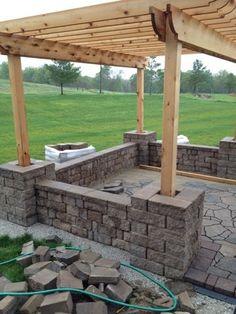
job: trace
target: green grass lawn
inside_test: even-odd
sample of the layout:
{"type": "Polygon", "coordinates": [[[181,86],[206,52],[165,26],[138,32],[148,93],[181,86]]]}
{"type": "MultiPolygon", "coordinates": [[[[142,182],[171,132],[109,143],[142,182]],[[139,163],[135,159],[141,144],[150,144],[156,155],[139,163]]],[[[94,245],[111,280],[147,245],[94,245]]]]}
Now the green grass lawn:
{"type": "MultiPolygon", "coordinates": [[[[22,246],[23,244],[32,240],[32,236],[28,234],[23,235],[16,238],[11,238],[8,236],[1,236],[0,239],[0,262],[3,262],[14,258],[20,255],[21,253],[22,246]]],[[[20,265],[15,262],[6,265],[0,266],[0,273],[2,274],[10,280],[14,282],[23,281],[24,279],[24,268],[20,265]]],[[[34,240],[34,244],[35,248],[36,248],[41,245],[45,245],[51,247],[51,248],[55,248],[57,246],[62,245],[64,244],[53,243],[55,242],[47,243],[43,240],[34,240]]]]}
{"type": "MultiPolygon", "coordinates": [[[[95,146],[99,150],[122,143],[123,132],[136,129],[136,95],[128,94],[114,94],[108,93],[100,95],[94,91],[85,93],[71,89],[65,89],[65,95],[60,97],[58,88],[53,86],[25,83],[27,117],[29,132],[31,157],[40,159],[44,158],[44,145],[62,142],[72,142],[85,141],[95,146]]],[[[236,97],[227,95],[214,95],[209,99],[202,99],[196,98],[191,95],[181,95],[179,134],[187,135],[192,144],[217,145],[224,136],[233,136],[236,122],[236,97]]],[[[0,80],[0,142],[1,148],[0,163],[16,159],[16,153],[10,94],[8,81],[0,80]]],[[[145,95],[145,129],[157,131],[158,139],[161,139],[162,121],[162,95],[145,95]]]]}

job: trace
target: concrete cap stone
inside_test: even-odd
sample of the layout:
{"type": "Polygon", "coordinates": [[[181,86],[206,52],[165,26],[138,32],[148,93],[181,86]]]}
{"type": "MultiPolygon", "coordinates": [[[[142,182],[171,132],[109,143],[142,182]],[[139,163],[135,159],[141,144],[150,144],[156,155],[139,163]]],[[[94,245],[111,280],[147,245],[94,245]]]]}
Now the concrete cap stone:
{"type": "Polygon", "coordinates": [[[56,256],[56,257],[59,261],[64,263],[68,265],[69,265],[78,260],[80,255],[80,253],[76,251],[70,250],[68,250],[64,253],[58,253],[56,256]]]}
{"type": "MultiPolygon", "coordinates": [[[[89,285],[86,290],[87,291],[103,297],[107,297],[108,296],[99,289],[95,286],[93,285],[89,285]]],[[[89,297],[95,301],[99,301],[99,299],[95,297],[91,296],[89,297]]]]}
{"type": "Polygon", "coordinates": [[[108,314],[108,312],[107,305],[103,302],[99,301],[101,302],[95,302],[81,303],[77,303],[76,308],[76,314],[108,314]]]}
{"type": "Polygon", "coordinates": [[[98,260],[94,263],[94,266],[98,266],[110,268],[114,268],[118,269],[120,266],[120,262],[115,260],[103,258],[102,258],[98,260]]]}
{"type": "Polygon", "coordinates": [[[27,277],[31,276],[35,274],[41,270],[45,268],[48,268],[49,269],[52,262],[48,261],[44,262],[41,262],[33,264],[24,269],[24,275],[27,277]]]}
{"type": "Polygon", "coordinates": [[[83,250],[80,254],[80,260],[85,263],[93,264],[94,263],[102,257],[101,254],[94,252],[89,249],[90,250],[83,250]]]}
{"type": "Polygon", "coordinates": [[[28,281],[30,286],[33,291],[42,290],[44,290],[56,288],[56,283],[58,275],[59,274],[48,269],[43,269],[34,275],[30,277],[28,281]]]}
{"type": "Polygon", "coordinates": [[[33,253],[34,251],[34,243],[33,241],[29,241],[29,242],[23,244],[21,254],[26,254],[33,253]]]}
{"type": "Polygon", "coordinates": [[[68,271],[66,270],[61,270],[57,278],[57,288],[74,288],[83,289],[83,284],[82,280],[75,277],[68,271]]]}
{"type": "Polygon", "coordinates": [[[91,268],[89,264],[81,262],[82,261],[76,261],[78,262],[74,262],[69,268],[70,272],[76,277],[82,280],[88,280],[89,277],[91,272],[91,268]]]}
{"type": "Polygon", "coordinates": [[[47,246],[39,246],[35,251],[33,256],[32,257],[33,264],[34,263],[46,261],[49,261],[50,259],[50,248],[47,246]]]}
{"type": "Polygon", "coordinates": [[[34,295],[30,297],[26,302],[20,309],[19,312],[22,314],[34,314],[37,310],[43,301],[44,297],[43,295],[34,295]]]}
{"type": "Polygon", "coordinates": [[[15,313],[15,309],[16,311],[18,306],[18,301],[16,297],[8,296],[4,298],[0,301],[0,314],[8,314],[15,313]]]}
{"type": "MultiPolygon", "coordinates": [[[[73,304],[71,294],[68,292],[64,292],[62,293],[56,293],[48,295],[46,295],[40,307],[40,310],[41,314],[54,314],[57,312],[68,313],[72,313],[73,308],[73,304]]],[[[86,313],[85,311],[84,314],[86,313]]]]}
{"type": "Polygon", "coordinates": [[[104,284],[110,283],[114,283],[114,284],[118,283],[118,282],[120,278],[120,273],[116,270],[118,269],[112,268],[101,267],[95,266],[91,266],[91,273],[89,279],[89,284],[93,284],[106,283],[104,284]]]}
{"type": "Polygon", "coordinates": [[[27,292],[28,290],[28,285],[26,281],[21,281],[23,282],[16,282],[12,283],[12,282],[6,284],[4,288],[4,292],[27,292]]]}
{"type": "Polygon", "coordinates": [[[111,298],[118,301],[125,302],[131,295],[133,290],[131,286],[129,286],[126,282],[121,279],[116,285],[112,284],[108,284],[105,289],[105,293],[111,298]]]}

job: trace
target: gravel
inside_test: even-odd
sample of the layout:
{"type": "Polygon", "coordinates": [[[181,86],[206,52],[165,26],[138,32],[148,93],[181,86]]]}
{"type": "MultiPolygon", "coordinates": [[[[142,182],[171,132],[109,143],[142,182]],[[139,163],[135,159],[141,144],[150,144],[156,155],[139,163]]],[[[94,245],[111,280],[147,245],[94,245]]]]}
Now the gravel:
{"type": "MultiPolygon", "coordinates": [[[[120,261],[129,262],[129,253],[126,252],[119,249],[108,246],[86,239],[84,239],[53,227],[37,223],[32,226],[28,227],[23,227],[0,219],[0,235],[8,235],[11,237],[16,237],[25,234],[26,232],[32,235],[36,239],[42,239],[50,235],[56,235],[62,239],[64,243],[67,243],[81,248],[82,249],[86,249],[91,248],[95,252],[102,254],[103,257],[109,258],[120,261]]],[[[234,312],[235,306],[197,293],[191,297],[192,302],[196,309],[196,314],[233,314],[234,312]]],[[[134,272],[127,268],[121,267],[120,271],[121,271],[123,278],[132,283],[140,284],[141,280],[143,287],[148,288],[153,288],[153,285],[139,274],[134,272]]],[[[162,281],[165,282],[166,278],[149,273],[153,277],[162,281]]],[[[156,288],[156,292],[159,292],[158,288],[156,288]]]]}

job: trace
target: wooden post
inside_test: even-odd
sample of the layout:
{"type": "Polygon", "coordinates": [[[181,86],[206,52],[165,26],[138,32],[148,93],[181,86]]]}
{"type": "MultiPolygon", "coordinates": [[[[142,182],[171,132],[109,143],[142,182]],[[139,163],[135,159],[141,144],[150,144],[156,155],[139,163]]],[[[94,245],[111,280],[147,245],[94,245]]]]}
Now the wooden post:
{"type": "Polygon", "coordinates": [[[12,102],[13,106],[13,110],[15,129],[17,149],[18,161],[19,165],[24,167],[30,165],[29,145],[28,138],[26,118],[24,102],[24,92],[22,75],[21,64],[21,60],[19,56],[12,55],[8,55],[9,74],[11,83],[12,102]]]}
{"type": "Polygon", "coordinates": [[[138,68],[137,71],[137,133],[143,133],[144,129],[144,69],[142,68],[138,68]]]}
{"type": "Polygon", "coordinates": [[[162,168],[161,173],[161,195],[174,196],[176,187],[176,168],[177,146],[178,124],[179,104],[180,82],[180,69],[182,45],[171,31],[167,18],[166,27],[166,40],[165,63],[164,93],[163,116],[163,124],[162,147],[162,155],[161,164],[162,168]]]}

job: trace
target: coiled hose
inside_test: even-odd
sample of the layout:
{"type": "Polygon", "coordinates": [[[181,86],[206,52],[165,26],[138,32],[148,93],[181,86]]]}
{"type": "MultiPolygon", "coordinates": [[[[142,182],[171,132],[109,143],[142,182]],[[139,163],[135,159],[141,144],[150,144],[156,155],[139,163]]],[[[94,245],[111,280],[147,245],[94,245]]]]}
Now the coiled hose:
{"type": "MultiPolygon", "coordinates": [[[[177,305],[177,300],[175,296],[164,284],[157,280],[153,278],[144,271],[125,262],[121,262],[121,265],[127,268],[131,269],[136,272],[139,273],[157,286],[164,290],[167,294],[172,300],[172,305],[169,307],[152,307],[142,306],[134,304],[131,304],[119,301],[90,292],[85,290],[73,288],[58,288],[47,290],[36,291],[28,292],[0,292],[0,296],[23,296],[44,295],[49,294],[57,292],[70,292],[87,295],[88,296],[94,297],[103,301],[111,303],[128,308],[141,310],[145,311],[160,312],[169,312],[175,309],[177,305]]],[[[30,256],[34,253],[30,253],[28,254],[23,254],[19,256],[6,261],[0,262],[0,266],[5,265],[12,263],[16,261],[20,258],[26,256],[30,256]]],[[[64,247],[68,250],[82,251],[77,247],[73,247],[64,247]]],[[[55,250],[54,248],[50,250],[55,250]]]]}

